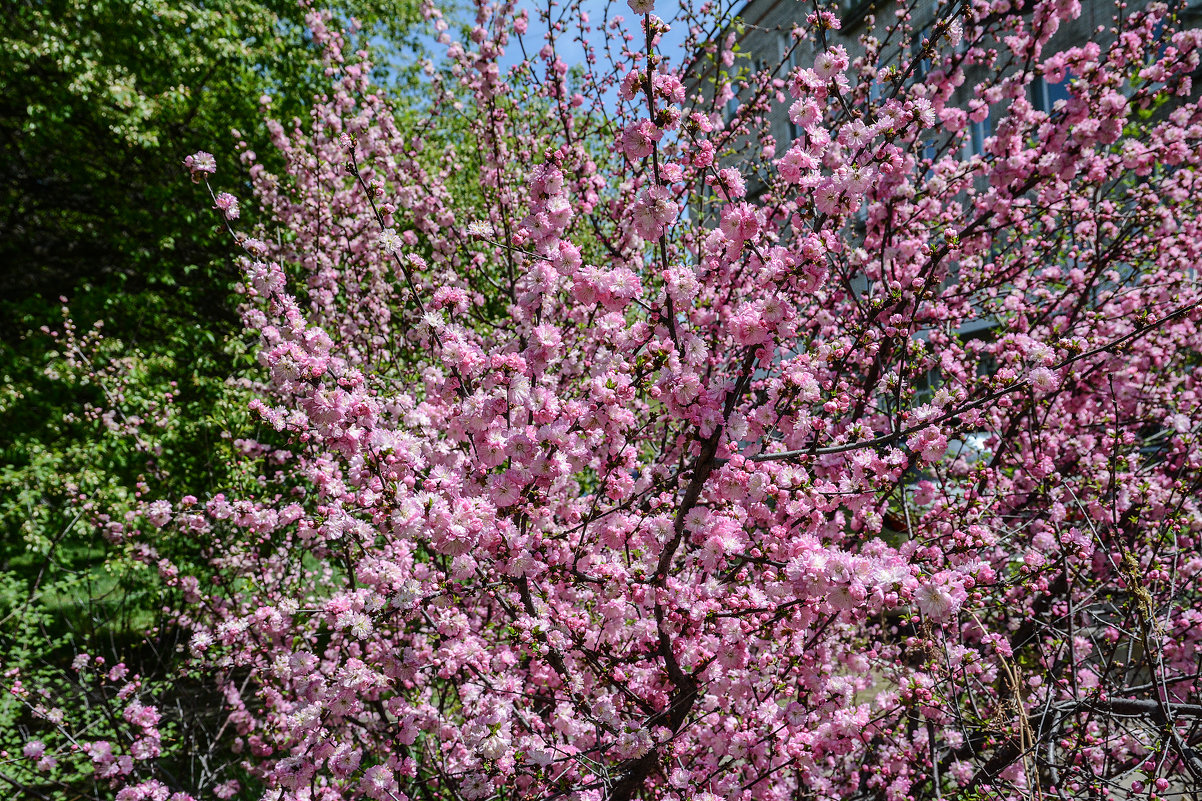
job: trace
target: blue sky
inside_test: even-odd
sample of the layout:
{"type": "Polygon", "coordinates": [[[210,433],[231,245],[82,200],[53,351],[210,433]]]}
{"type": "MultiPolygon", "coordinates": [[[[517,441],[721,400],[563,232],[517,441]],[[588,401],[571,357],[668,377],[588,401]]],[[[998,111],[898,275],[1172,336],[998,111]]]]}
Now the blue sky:
{"type": "MultiPolygon", "coordinates": [[[[642,40],[641,20],[623,0],[608,2],[604,0],[583,0],[579,6],[580,10],[588,14],[593,25],[591,43],[599,47],[604,39],[603,31],[598,30],[609,7],[609,20],[619,16],[625,18],[621,29],[636,36],[636,41],[642,40]]],[[[537,8],[546,8],[546,3],[522,2],[518,8],[527,10],[530,18],[530,27],[524,38],[528,52],[531,56],[542,46],[547,28],[538,19],[537,8]]],[[[570,66],[582,65],[584,56],[582,47],[566,32],[560,38],[557,44],[558,55],[570,66]]],[[[660,51],[676,60],[682,55],[681,48],[686,34],[683,24],[678,24],[662,39],[660,51]]],[[[663,17],[667,18],[680,7],[680,3],[659,0],[656,11],[663,17]]],[[[507,65],[520,61],[520,52],[514,45],[506,55],[507,65]]],[[[563,5],[557,5],[556,12],[561,9],[563,5]]]]}
{"type": "MultiPolygon", "coordinates": [[[[641,18],[632,11],[625,0],[584,0],[577,5],[579,12],[588,13],[592,27],[588,40],[598,51],[601,69],[606,67],[604,49],[605,31],[601,30],[608,6],[610,21],[622,16],[621,31],[634,35],[636,43],[641,43],[643,38],[641,18]]],[[[670,26],[669,32],[660,39],[659,52],[669,58],[673,64],[679,64],[685,55],[683,46],[687,31],[683,22],[673,23],[671,19],[681,8],[681,0],[658,0],[656,11],[666,18],[670,26]]],[[[538,62],[538,53],[546,41],[547,25],[540,19],[537,8],[546,9],[546,1],[520,0],[518,9],[528,11],[529,28],[522,38],[526,53],[533,61],[538,62]]],[[[575,13],[565,17],[567,29],[559,33],[556,40],[556,53],[570,68],[584,65],[584,49],[574,37],[576,29],[572,22],[579,17],[575,13]]],[[[430,57],[436,64],[443,60],[446,48],[437,42],[432,26],[422,25],[415,38],[418,48],[417,57],[430,57]]],[[[499,64],[503,72],[521,62],[523,53],[516,38],[512,37],[499,64]]],[[[471,20],[472,10],[464,4],[456,16],[447,10],[447,20],[451,25],[452,35],[459,39],[457,25],[471,20]]],[[[616,93],[612,91],[605,96],[606,106],[617,103],[616,93]]],[[[557,17],[563,14],[564,4],[557,0],[553,9],[557,17]]],[[[401,54],[400,61],[410,61],[411,55],[401,54]]],[[[380,52],[386,52],[389,48],[381,47],[380,52]]],[[[390,69],[380,63],[386,72],[390,69]]]]}

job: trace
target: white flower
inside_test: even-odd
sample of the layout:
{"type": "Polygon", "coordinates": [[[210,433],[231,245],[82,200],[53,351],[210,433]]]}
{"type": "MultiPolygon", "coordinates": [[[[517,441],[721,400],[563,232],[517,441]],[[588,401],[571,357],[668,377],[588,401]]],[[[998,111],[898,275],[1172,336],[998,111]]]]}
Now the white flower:
{"type": "Polygon", "coordinates": [[[492,784],[486,776],[479,772],[473,772],[462,778],[460,783],[459,792],[461,796],[469,801],[474,801],[489,795],[492,790],[492,784]]]}
{"type": "Polygon", "coordinates": [[[622,759],[634,759],[646,754],[651,748],[653,744],[649,734],[641,730],[636,732],[625,732],[619,736],[614,748],[615,755],[622,759]]]}
{"type": "Polygon", "coordinates": [[[928,617],[935,621],[939,621],[956,612],[966,599],[967,594],[963,587],[955,580],[950,580],[944,575],[937,575],[928,583],[922,585],[914,593],[914,600],[921,612],[928,617]]]}
{"type": "Polygon", "coordinates": [[[508,749],[508,741],[497,734],[493,734],[485,739],[481,744],[479,750],[479,755],[485,759],[494,760],[501,758],[505,754],[508,749]]]}
{"type": "Polygon", "coordinates": [[[654,0],[628,0],[628,4],[634,13],[641,15],[653,13],[654,9],[654,0]]]}
{"type": "Polygon", "coordinates": [[[951,595],[946,588],[934,585],[924,585],[916,591],[914,598],[920,610],[925,614],[937,620],[941,618],[952,610],[954,602],[951,595]]]}
{"type": "Polygon", "coordinates": [[[387,252],[396,252],[402,247],[402,241],[394,228],[389,227],[383,230],[378,239],[379,246],[387,252]]]}
{"type": "Polygon", "coordinates": [[[494,235],[493,227],[487,221],[477,220],[469,223],[467,227],[467,233],[472,236],[481,237],[490,237],[494,235]]]}
{"type": "Polygon", "coordinates": [[[1055,373],[1046,367],[1038,367],[1031,371],[1029,378],[1032,385],[1036,390],[1046,393],[1056,389],[1059,384],[1059,381],[1055,373]]]}
{"type": "Polygon", "coordinates": [[[359,639],[365,639],[371,635],[373,628],[371,619],[367,615],[360,613],[356,613],[352,616],[351,625],[351,631],[352,635],[359,639]]]}

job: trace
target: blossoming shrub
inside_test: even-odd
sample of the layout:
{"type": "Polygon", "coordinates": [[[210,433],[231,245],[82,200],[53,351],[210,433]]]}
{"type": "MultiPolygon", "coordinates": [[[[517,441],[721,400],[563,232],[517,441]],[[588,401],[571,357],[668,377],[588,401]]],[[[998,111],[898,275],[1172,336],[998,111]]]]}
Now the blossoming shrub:
{"type": "MultiPolygon", "coordinates": [[[[822,797],[1129,793],[1133,778],[1159,791],[1197,778],[1198,530],[1198,147],[1202,121],[1191,87],[1200,40],[1159,5],[1129,15],[1110,33],[1061,53],[1042,52],[1058,24],[1081,13],[1076,3],[1039,3],[1017,15],[987,4],[944,5],[920,55],[935,66],[915,80],[909,59],[868,36],[855,63],[831,38],[838,19],[817,10],[797,34],[817,52],[812,66],[742,75],[740,112],[721,115],[733,69],[701,79],[656,51],[666,24],[650,13],[595,29],[578,7],[569,19],[578,41],[634,33],[629,50],[574,84],[550,36],[537,54],[502,73],[500,57],[530,36],[526,17],[486,4],[462,41],[444,31],[448,67],[430,72],[431,129],[453,115],[471,138],[460,147],[399,130],[364,80],[363,60],[340,60],[337,35],[326,33],[342,82],[307,128],[275,128],[288,175],[256,174],[256,192],[288,236],[246,240],[247,323],[260,334],[270,389],[255,408],[292,442],[279,501],[213,499],[202,515],[219,544],[214,560],[231,588],[193,617],[195,656],[227,675],[237,737],[267,785],[290,797],[789,797],[799,790],[822,797]],[[1067,101],[1040,112],[1027,99],[1028,84],[1072,74],[1067,101]],[[980,153],[962,159],[961,146],[982,106],[997,120],[980,153]],[[768,139],[768,111],[783,104],[799,134],[790,142],[768,139]],[[978,319],[993,323],[989,338],[965,334],[978,319]]],[[[704,20],[681,15],[697,51],[704,20]]]]}
{"type": "MultiPolygon", "coordinates": [[[[1058,26],[1082,12],[1075,2],[945,4],[917,49],[895,47],[916,33],[905,9],[854,58],[834,40],[839,18],[818,7],[795,32],[802,67],[741,68],[720,20],[682,10],[686,54],[713,52],[710,66],[674,63],[657,49],[666,24],[641,0],[626,20],[569,7],[536,52],[527,15],[486,3],[460,39],[433,6],[425,8],[447,56],[429,67],[429,124],[402,130],[367,80],[366,54],[343,54],[339,35],[312,17],[338,83],[304,124],[272,126],[288,172],[252,168],[257,198],[279,227],[235,236],[245,250],[245,324],[259,335],[264,382],[253,410],[288,441],[254,490],[142,510],[208,548],[179,611],[193,658],[224,690],[234,751],[272,799],[451,798],[705,799],[1167,796],[1202,777],[1197,696],[1202,615],[1199,494],[1199,146],[1202,116],[1192,85],[1202,39],[1159,3],[1125,14],[1088,44],[1044,52],[1058,26]],[[1041,112],[1028,99],[1031,82],[1071,77],[1066,99],[1041,112]],[[571,72],[558,53],[569,36],[590,56],[583,76],[571,72]],[[771,138],[771,109],[784,109],[798,134],[789,142],[771,138]],[[972,127],[990,114],[996,124],[975,155],[964,156],[972,127]],[[530,56],[503,70],[504,51],[530,56]]],[[[186,167],[218,192],[218,163],[198,153],[186,167]]]]}

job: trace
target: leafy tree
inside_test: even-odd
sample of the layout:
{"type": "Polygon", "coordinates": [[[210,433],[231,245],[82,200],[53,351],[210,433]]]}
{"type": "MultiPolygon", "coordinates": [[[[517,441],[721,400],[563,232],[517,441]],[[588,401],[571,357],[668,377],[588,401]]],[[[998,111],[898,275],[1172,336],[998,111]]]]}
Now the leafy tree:
{"type": "MultiPolygon", "coordinates": [[[[52,0],[46,3],[17,0],[0,10],[0,69],[6,77],[0,104],[0,193],[4,211],[0,226],[0,258],[7,266],[0,288],[7,302],[37,291],[54,297],[79,284],[117,278],[103,291],[181,293],[173,314],[189,306],[194,319],[230,318],[223,290],[230,280],[210,232],[186,194],[177,162],[200,145],[234,141],[233,128],[257,147],[265,145],[259,98],[270,93],[281,115],[302,115],[313,95],[324,87],[324,67],[303,22],[308,6],[287,0],[182,3],[165,0],[52,0]]],[[[413,16],[412,3],[342,2],[339,13],[361,17],[378,42],[400,42],[413,16]]]]}

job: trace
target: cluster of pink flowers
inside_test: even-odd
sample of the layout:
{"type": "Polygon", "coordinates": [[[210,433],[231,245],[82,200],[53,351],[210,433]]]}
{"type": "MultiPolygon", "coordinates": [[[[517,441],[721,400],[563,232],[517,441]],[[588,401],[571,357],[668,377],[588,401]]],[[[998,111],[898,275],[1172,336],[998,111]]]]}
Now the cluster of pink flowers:
{"type": "Polygon", "coordinates": [[[214,208],[222,212],[225,219],[230,221],[238,219],[240,215],[240,210],[239,203],[236,197],[226,192],[221,192],[216,195],[214,204],[214,208]]]}

